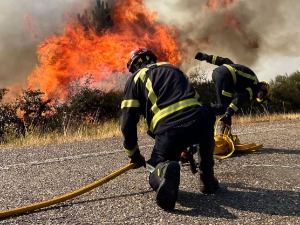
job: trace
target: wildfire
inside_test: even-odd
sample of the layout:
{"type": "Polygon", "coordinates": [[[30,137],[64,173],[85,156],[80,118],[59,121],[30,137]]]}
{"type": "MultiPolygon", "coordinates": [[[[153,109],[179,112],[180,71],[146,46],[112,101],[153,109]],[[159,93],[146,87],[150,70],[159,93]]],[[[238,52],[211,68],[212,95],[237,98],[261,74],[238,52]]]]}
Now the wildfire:
{"type": "MultiPolygon", "coordinates": [[[[146,47],[152,50],[158,57],[158,61],[167,61],[175,65],[181,64],[184,45],[195,47],[214,44],[211,37],[216,33],[222,35],[222,30],[226,30],[230,29],[231,32],[225,32],[232,38],[239,40],[245,49],[253,49],[258,48],[258,37],[251,35],[251,31],[246,30],[238,15],[233,9],[233,0],[207,0],[204,9],[210,11],[214,16],[214,12],[222,13],[222,20],[217,22],[219,31],[214,31],[215,33],[204,33],[201,40],[189,39],[179,41],[180,31],[175,27],[158,23],[158,14],[148,9],[143,0],[116,0],[110,8],[104,7],[104,3],[97,0],[97,7],[93,14],[95,20],[91,20],[89,13],[85,8],[82,15],[73,16],[65,25],[63,35],[50,37],[40,44],[37,51],[39,63],[28,78],[29,89],[39,89],[45,93],[47,97],[57,97],[61,99],[65,98],[68,94],[68,88],[72,82],[77,80],[86,75],[93,77],[94,81],[98,81],[97,85],[110,82],[114,84],[116,78],[128,73],[126,66],[129,54],[136,47],[146,47]],[[109,19],[109,23],[103,25],[103,21],[109,19]],[[99,15],[95,17],[96,11],[99,15]],[[109,12],[109,18],[106,13],[109,12]]],[[[27,16],[27,26],[30,31],[34,31],[31,25],[31,19],[27,16]]],[[[198,4],[203,6],[203,2],[198,4]]]]}
{"type": "Polygon", "coordinates": [[[49,96],[53,96],[63,98],[67,95],[66,91],[70,83],[75,80],[86,74],[91,75],[97,81],[107,80],[113,74],[120,73],[120,75],[127,73],[126,65],[128,58],[129,52],[138,46],[147,47],[151,49],[158,57],[159,61],[168,61],[176,65],[180,64],[181,58],[179,42],[177,40],[178,36],[178,32],[176,28],[171,26],[166,26],[157,24],[157,14],[148,10],[145,5],[143,0],[117,0],[111,9],[111,13],[113,26],[99,33],[95,33],[95,29],[84,29],[81,23],[76,19],[70,22],[65,25],[64,33],[60,36],[54,36],[47,39],[39,46],[37,51],[39,62],[32,74],[28,76],[29,88],[35,89],[39,89],[44,92],[49,96]]]}

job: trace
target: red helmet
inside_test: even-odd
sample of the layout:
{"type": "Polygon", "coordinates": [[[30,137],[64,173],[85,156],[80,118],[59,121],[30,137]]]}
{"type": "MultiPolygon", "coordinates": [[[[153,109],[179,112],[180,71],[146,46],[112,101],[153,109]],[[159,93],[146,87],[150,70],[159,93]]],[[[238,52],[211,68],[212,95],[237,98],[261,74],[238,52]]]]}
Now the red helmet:
{"type": "Polygon", "coordinates": [[[142,59],[141,63],[142,62],[144,61],[143,56],[148,56],[149,58],[149,59],[145,57],[145,58],[147,61],[151,59],[156,62],[157,58],[154,53],[150,50],[146,48],[143,48],[139,47],[130,52],[130,58],[127,64],[127,69],[128,67],[129,72],[133,73],[138,69],[135,64],[136,63],[138,59],[142,59]]]}

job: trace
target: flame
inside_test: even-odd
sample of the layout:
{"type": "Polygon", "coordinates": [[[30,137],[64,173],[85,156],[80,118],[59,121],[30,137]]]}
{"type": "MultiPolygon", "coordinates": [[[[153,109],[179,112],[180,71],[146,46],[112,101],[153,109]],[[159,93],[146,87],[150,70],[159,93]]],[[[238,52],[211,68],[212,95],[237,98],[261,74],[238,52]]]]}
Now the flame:
{"type": "Polygon", "coordinates": [[[71,82],[79,78],[84,75],[91,75],[95,80],[100,81],[109,80],[112,75],[117,73],[122,74],[128,73],[125,66],[128,60],[130,51],[139,46],[151,49],[157,56],[160,61],[167,61],[178,66],[181,60],[180,47],[178,39],[178,31],[175,27],[161,25],[157,23],[158,16],[156,12],[150,12],[146,7],[143,0],[117,0],[111,9],[111,14],[114,26],[100,34],[96,34],[95,29],[84,30],[82,25],[75,19],[65,24],[64,33],[60,36],[54,36],[47,39],[39,46],[37,51],[39,63],[28,77],[29,88],[34,89],[39,89],[44,92],[48,96],[55,96],[61,99],[67,96],[66,91],[71,82]]]}

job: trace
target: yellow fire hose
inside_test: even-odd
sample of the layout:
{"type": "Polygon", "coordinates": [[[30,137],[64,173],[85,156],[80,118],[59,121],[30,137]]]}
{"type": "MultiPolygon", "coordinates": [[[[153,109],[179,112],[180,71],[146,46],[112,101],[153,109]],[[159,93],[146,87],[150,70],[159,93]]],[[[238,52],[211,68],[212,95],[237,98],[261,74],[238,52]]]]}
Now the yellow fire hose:
{"type": "Polygon", "coordinates": [[[65,201],[85,193],[113,179],[122,174],[135,167],[135,163],[131,163],[127,165],[98,180],[84,187],[77,190],[58,197],[48,200],[30,205],[4,211],[0,211],[0,218],[3,218],[15,215],[20,214],[38,209],[52,205],[65,201]]]}
{"type": "Polygon", "coordinates": [[[263,145],[256,145],[255,143],[247,144],[241,144],[237,136],[238,135],[232,135],[231,131],[231,127],[229,126],[226,127],[223,134],[217,134],[217,127],[218,129],[220,119],[216,122],[215,127],[215,135],[214,137],[215,141],[214,156],[215,158],[220,160],[225,159],[229,157],[235,152],[251,152],[259,150],[263,148],[263,145]]]}

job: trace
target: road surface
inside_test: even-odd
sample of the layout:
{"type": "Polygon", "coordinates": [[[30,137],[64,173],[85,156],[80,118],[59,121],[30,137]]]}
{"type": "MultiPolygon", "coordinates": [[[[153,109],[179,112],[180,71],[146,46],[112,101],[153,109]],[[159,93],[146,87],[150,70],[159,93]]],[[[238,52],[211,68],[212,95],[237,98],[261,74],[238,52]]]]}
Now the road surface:
{"type": "MultiPolygon", "coordinates": [[[[300,120],[289,120],[291,121],[270,122],[240,125],[233,125],[233,134],[237,134],[242,143],[263,143],[264,147],[261,151],[252,153],[235,154],[231,157],[215,163],[215,172],[221,184],[221,189],[218,194],[210,196],[202,195],[199,191],[199,174],[193,175],[187,167],[182,167],[179,197],[174,211],[164,211],[157,206],[154,200],[154,193],[148,185],[148,173],[146,169],[131,170],[104,184],[82,195],[64,202],[21,215],[1,219],[0,224],[52,224],[150,224],[269,224],[300,224],[300,120]]],[[[122,138],[116,137],[100,140],[94,140],[55,145],[0,150],[1,193],[0,198],[0,211],[16,208],[57,197],[81,188],[99,179],[124,166],[129,162],[122,149],[122,138]]],[[[149,158],[154,140],[142,134],[139,138],[140,148],[144,155],[149,158]]]]}

